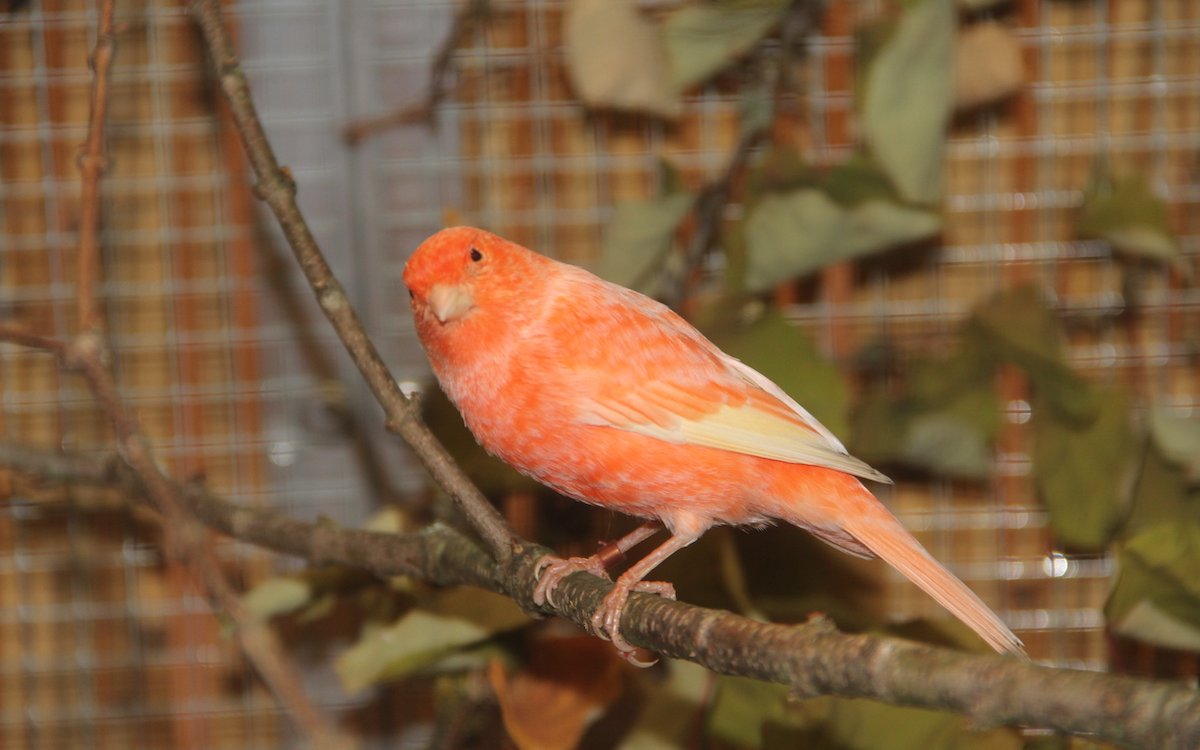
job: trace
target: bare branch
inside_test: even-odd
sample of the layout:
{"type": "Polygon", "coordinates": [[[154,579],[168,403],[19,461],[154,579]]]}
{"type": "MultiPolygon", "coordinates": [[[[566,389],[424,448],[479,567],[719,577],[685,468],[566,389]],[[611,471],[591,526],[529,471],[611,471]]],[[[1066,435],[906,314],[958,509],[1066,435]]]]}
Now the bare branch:
{"type": "Polygon", "coordinates": [[[385,114],[352,122],[343,129],[343,139],[354,146],[374,133],[400,125],[419,123],[429,125],[434,123],[438,108],[448,92],[450,74],[455,50],[462,41],[488,13],[488,0],[468,0],[455,16],[447,34],[433,59],[429,81],[425,96],[421,101],[399,107],[385,114]]]}
{"type": "Polygon", "coordinates": [[[77,164],[81,174],[80,228],[78,270],[78,307],[80,331],[98,330],[101,324],[96,288],[100,262],[99,231],[101,207],[100,179],[106,168],[104,133],[108,103],[108,88],[116,47],[113,26],[114,0],[100,0],[98,39],[90,59],[93,75],[89,122],[86,139],[77,158],[77,164]]]}
{"type": "MultiPolygon", "coordinates": [[[[727,612],[705,609],[644,594],[633,595],[620,625],[629,641],[669,656],[690,660],[720,673],[746,676],[789,685],[799,697],[826,695],[869,698],[889,703],[955,711],[966,715],[975,726],[1020,725],[1046,728],[1128,746],[1159,750],[1189,750],[1200,745],[1200,693],[1182,684],[1039,666],[1023,660],[991,654],[969,654],[890,638],[840,633],[824,618],[797,626],[761,623],[727,612]]],[[[303,523],[269,510],[241,508],[198,487],[180,488],[191,513],[243,541],[317,561],[362,567],[382,577],[408,573],[442,585],[470,584],[511,596],[532,612],[536,562],[547,550],[527,544],[510,566],[499,566],[467,539],[448,527],[436,525],[418,534],[394,535],[303,523]]],[[[121,488],[136,494],[146,491],[120,462],[84,456],[58,454],[0,442],[0,465],[49,479],[121,488]]],[[[590,629],[591,615],[613,584],[580,572],[564,580],[556,592],[556,605],[539,608],[590,629]]]]}
{"type": "Polygon", "coordinates": [[[61,358],[66,349],[66,345],[63,341],[36,333],[23,324],[13,321],[0,321],[0,341],[12,343],[34,349],[41,350],[61,358]]]}
{"type": "Polygon", "coordinates": [[[339,282],[334,276],[295,202],[296,184],[278,162],[257,115],[244,74],[223,20],[219,0],[192,0],[191,9],[200,26],[257,180],[256,192],[271,208],[321,307],[385,413],[388,428],[405,439],[439,484],[452,496],[498,561],[508,560],[519,541],[497,511],[462,472],[420,419],[418,405],[403,394],[366,332],[339,282]]]}
{"type": "Polygon", "coordinates": [[[166,551],[197,576],[216,606],[236,624],[235,636],[243,653],[273,693],[319,749],[338,750],[353,748],[358,744],[341,733],[303,690],[303,679],[288,660],[271,627],[247,611],[225,577],[205,539],[202,529],[189,514],[182,489],[164,475],[153,458],[150,442],[121,398],[111,373],[104,364],[105,352],[99,330],[85,330],[68,343],[33,334],[14,324],[0,322],[0,340],[39,348],[55,355],[61,368],[80,371],[114,430],[120,458],[101,462],[80,457],[69,458],[10,444],[0,445],[0,464],[16,467],[28,467],[35,475],[55,481],[118,487],[126,491],[134,487],[170,522],[164,525],[166,551]]]}
{"type": "Polygon", "coordinates": [[[114,0],[99,0],[98,41],[91,57],[94,74],[88,132],[77,163],[81,174],[81,200],[77,299],[79,331],[71,341],[63,342],[33,333],[15,324],[0,323],[0,339],[54,353],[61,368],[78,370],[83,375],[115,433],[119,453],[160,512],[170,522],[165,525],[167,551],[200,580],[208,594],[237,625],[235,634],[243,653],[286,709],[317,746],[329,750],[356,747],[355,741],[341,734],[304,692],[303,682],[292,664],[287,661],[272,629],[247,611],[225,577],[205,539],[204,528],[188,517],[177,489],[160,470],[152,457],[150,442],[122,400],[108,366],[97,291],[100,259],[101,178],[105,169],[104,134],[111,67],[116,53],[114,29],[114,0]]]}
{"type": "Polygon", "coordinates": [[[198,576],[215,604],[236,623],[235,636],[244,654],[282,705],[288,711],[317,747],[329,750],[356,747],[357,743],[341,733],[305,692],[301,675],[287,658],[273,630],[246,609],[221,570],[199,527],[188,512],[178,487],[163,474],[153,457],[150,442],[120,397],[110,371],[102,364],[103,348],[98,333],[85,331],[69,344],[63,360],[65,365],[79,371],[88,383],[99,405],[112,424],[120,454],[153,504],[167,520],[167,549],[198,576]]]}

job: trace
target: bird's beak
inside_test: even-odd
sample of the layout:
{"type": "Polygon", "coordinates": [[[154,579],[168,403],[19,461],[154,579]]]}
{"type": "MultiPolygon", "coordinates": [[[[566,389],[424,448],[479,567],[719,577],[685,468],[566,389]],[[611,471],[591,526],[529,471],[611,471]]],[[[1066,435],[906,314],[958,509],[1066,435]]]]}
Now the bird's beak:
{"type": "Polygon", "coordinates": [[[469,289],[464,285],[449,285],[437,284],[432,287],[427,297],[429,306],[440,322],[444,323],[461,318],[464,314],[474,306],[474,299],[469,289]]]}

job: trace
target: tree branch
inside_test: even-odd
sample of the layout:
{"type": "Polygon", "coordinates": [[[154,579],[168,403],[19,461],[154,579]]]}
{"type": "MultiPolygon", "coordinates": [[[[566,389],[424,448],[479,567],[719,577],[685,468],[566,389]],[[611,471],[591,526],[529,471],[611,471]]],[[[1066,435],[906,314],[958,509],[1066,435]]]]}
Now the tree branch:
{"type": "Polygon", "coordinates": [[[87,135],[76,161],[81,177],[80,231],[78,265],[78,314],[80,331],[98,330],[102,324],[96,290],[100,262],[99,231],[101,208],[100,180],[107,166],[104,151],[104,130],[107,114],[110,71],[116,52],[115,36],[113,26],[114,0],[101,0],[96,44],[89,60],[93,73],[93,78],[87,135]]]}
{"type": "Polygon", "coordinates": [[[424,123],[431,126],[434,122],[438,107],[448,92],[451,67],[455,50],[468,33],[487,15],[489,0],[468,0],[457,13],[446,36],[433,59],[428,86],[424,97],[421,101],[399,107],[382,115],[355,121],[346,126],[343,131],[343,139],[351,145],[356,145],[374,133],[399,125],[424,123]]]}
{"type": "Polygon", "coordinates": [[[284,655],[273,630],[265,622],[249,613],[229,583],[206,542],[202,527],[190,520],[180,500],[178,488],[166,478],[152,457],[150,442],[121,398],[111,372],[105,364],[107,358],[97,291],[100,261],[101,178],[105,170],[104,139],[110,71],[117,50],[114,29],[114,0],[99,0],[98,39],[90,59],[94,71],[87,136],[77,161],[81,176],[81,194],[77,299],[79,331],[68,343],[33,333],[9,322],[0,323],[0,339],[53,353],[61,368],[80,371],[115,433],[118,450],[130,470],[168,523],[164,525],[166,551],[197,577],[208,595],[236,624],[235,637],[243,653],[278,700],[317,746],[326,750],[355,748],[356,742],[340,733],[304,691],[302,679],[284,655]]]}
{"type": "MultiPolygon", "coordinates": [[[[620,625],[629,641],[669,656],[689,660],[721,673],[751,677],[788,685],[801,697],[824,695],[869,698],[894,704],[955,711],[964,714],[975,726],[1018,725],[1042,727],[1123,745],[1158,750],[1189,750],[1200,745],[1200,693],[1183,685],[1085,671],[1051,668],[992,654],[971,654],[890,638],[840,633],[822,617],[801,625],[769,624],[644,594],[633,595],[620,625]]],[[[532,604],[536,562],[547,550],[526,544],[510,566],[498,565],[464,536],[441,524],[417,534],[395,535],[304,523],[270,510],[241,508],[197,486],[177,488],[191,514],[243,541],[317,562],[338,563],[363,568],[383,577],[407,573],[441,585],[470,584],[513,597],[529,610],[560,615],[590,630],[592,613],[613,584],[583,573],[569,576],[556,591],[556,605],[538,608],[532,604]]],[[[0,465],[55,481],[116,488],[144,500],[146,490],[126,466],[117,460],[51,452],[0,442],[0,465]]]]}
{"type": "Polygon", "coordinates": [[[278,163],[256,112],[245,77],[222,18],[219,0],[193,0],[190,8],[200,27],[257,181],[256,192],[272,210],[322,309],[385,413],[388,428],[406,440],[440,486],[452,496],[498,561],[507,561],[520,541],[497,511],[462,472],[420,418],[418,404],[404,395],[371,341],[339,282],[333,275],[295,201],[296,184],[278,163]]]}

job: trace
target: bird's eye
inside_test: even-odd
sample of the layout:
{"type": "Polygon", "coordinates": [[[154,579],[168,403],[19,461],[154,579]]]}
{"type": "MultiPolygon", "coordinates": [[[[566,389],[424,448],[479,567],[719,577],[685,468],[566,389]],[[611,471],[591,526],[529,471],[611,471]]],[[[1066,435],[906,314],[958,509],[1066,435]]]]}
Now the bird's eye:
{"type": "Polygon", "coordinates": [[[470,250],[470,257],[473,262],[478,262],[483,259],[483,255],[481,251],[476,248],[472,247],[470,250]]]}

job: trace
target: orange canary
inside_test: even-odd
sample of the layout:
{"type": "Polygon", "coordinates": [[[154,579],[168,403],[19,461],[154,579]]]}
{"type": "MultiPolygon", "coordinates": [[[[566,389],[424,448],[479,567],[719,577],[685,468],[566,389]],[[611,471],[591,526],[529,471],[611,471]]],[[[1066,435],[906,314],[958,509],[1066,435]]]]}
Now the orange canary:
{"type": "MultiPolygon", "coordinates": [[[[719,350],[689,323],[658,302],[478,229],[458,226],[434,234],[414,252],[404,269],[416,330],[438,380],[476,438],[488,450],[522,472],[572,498],[649,520],[616,544],[624,552],[665,525],[671,537],[620,575],[592,621],[623,653],[633,650],[618,631],[622,610],[632,590],[643,590],[673,596],[671,585],[643,581],[655,566],[717,524],[758,525],[780,520],[799,526],[839,549],[861,557],[882,557],[975,631],[998,652],[1024,653],[1020,639],[964,584],[939,564],[859,480],[889,482],[885,476],[850,454],[832,433],[765,376],[719,350]]],[[[580,569],[607,577],[597,557],[563,559],[545,557],[534,599],[543,604],[561,579],[580,569]]]]}

